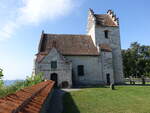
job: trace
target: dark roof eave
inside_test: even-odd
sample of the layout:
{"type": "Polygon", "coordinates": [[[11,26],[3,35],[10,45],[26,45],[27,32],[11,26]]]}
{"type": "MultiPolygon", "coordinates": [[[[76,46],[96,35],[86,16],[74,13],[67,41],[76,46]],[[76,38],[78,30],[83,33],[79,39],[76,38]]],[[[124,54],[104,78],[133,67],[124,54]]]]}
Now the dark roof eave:
{"type": "Polygon", "coordinates": [[[64,56],[99,56],[99,54],[61,54],[64,56]]]}
{"type": "Polygon", "coordinates": [[[101,49],[102,52],[113,52],[111,50],[107,50],[101,49]]]}
{"type": "Polygon", "coordinates": [[[118,26],[108,26],[97,23],[95,24],[102,27],[114,27],[119,28],[119,24],[118,26]]]}

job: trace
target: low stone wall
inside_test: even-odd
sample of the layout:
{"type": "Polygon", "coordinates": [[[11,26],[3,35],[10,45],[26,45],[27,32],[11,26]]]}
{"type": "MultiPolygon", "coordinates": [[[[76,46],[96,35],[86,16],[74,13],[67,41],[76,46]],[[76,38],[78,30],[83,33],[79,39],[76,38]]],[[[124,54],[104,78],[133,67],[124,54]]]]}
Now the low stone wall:
{"type": "MultiPolygon", "coordinates": [[[[136,83],[142,83],[142,78],[126,78],[124,79],[125,83],[130,83],[130,81],[134,81],[136,83]]],[[[144,78],[145,82],[146,82],[150,84],[150,78],[144,78]]]]}
{"type": "MultiPolygon", "coordinates": [[[[54,84],[54,82],[50,80],[37,84],[30,87],[25,88],[18,91],[16,93],[10,94],[3,98],[0,98],[0,113],[31,113],[38,113],[44,109],[47,104],[46,104],[49,99],[50,101],[51,93],[52,95],[52,91],[54,84]]],[[[44,113],[43,111],[42,113],[44,113]]]]}

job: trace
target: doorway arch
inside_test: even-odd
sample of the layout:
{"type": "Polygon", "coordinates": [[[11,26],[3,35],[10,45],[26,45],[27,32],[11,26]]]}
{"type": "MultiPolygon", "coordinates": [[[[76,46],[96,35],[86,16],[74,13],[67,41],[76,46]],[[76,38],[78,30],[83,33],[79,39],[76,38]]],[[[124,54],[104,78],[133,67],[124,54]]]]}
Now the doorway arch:
{"type": "Polygon", "coordinates": [[[51,80],[55,81],[54,87],[57,87],[58,81],[58,77],[57,73],[52,73],[51,76],[51,80]]]}

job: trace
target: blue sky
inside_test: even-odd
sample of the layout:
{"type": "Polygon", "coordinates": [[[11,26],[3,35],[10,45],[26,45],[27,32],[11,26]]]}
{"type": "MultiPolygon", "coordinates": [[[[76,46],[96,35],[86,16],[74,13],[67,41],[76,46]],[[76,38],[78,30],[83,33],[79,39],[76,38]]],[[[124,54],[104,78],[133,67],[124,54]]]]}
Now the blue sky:
{"type": "Polygon", "coordinates": [[[108,9],[112,9],[120,19],[120,24],[121,40],[122,48],[128,48],[131,42],[137,41],[142,44],[150,45],[149,37],[150,29],[150,24],[149,20],[150,16],[150,6],[149,8],[150,0],[8,0],[1,0],[0,3],[0,62],[0,66],[4,71],[4,75],[5,75],[4,79],[23,79],[31,75],[33,64],[33,60],[37,52],[38,44],[40,39],[40,35],[43,29],[47,33],[72,34],[86,34],[87,13],[89,8],[93,9],[95,13],[106,13],[108,9]]]}

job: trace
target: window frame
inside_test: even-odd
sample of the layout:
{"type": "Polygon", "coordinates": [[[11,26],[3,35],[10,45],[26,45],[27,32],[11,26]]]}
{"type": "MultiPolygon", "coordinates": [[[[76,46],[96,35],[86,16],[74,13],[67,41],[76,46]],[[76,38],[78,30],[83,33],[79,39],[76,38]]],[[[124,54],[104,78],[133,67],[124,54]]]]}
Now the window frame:
{"type": "Polygon", "coordinates": [[[104,30],[104,35],[105,39],[109,39],[109,31],[108,30],[104,30]]]}
{"type": "Polygon", "coordinates": [[[85,74],[84,69],[84,65],[78,65],[77,68],[78,76],[84,76],[85,74]]]}
{"type": "Polygon", "coordinates": [[[51,61],[51,69],[57,69],[57,61],[51,61]]]}

